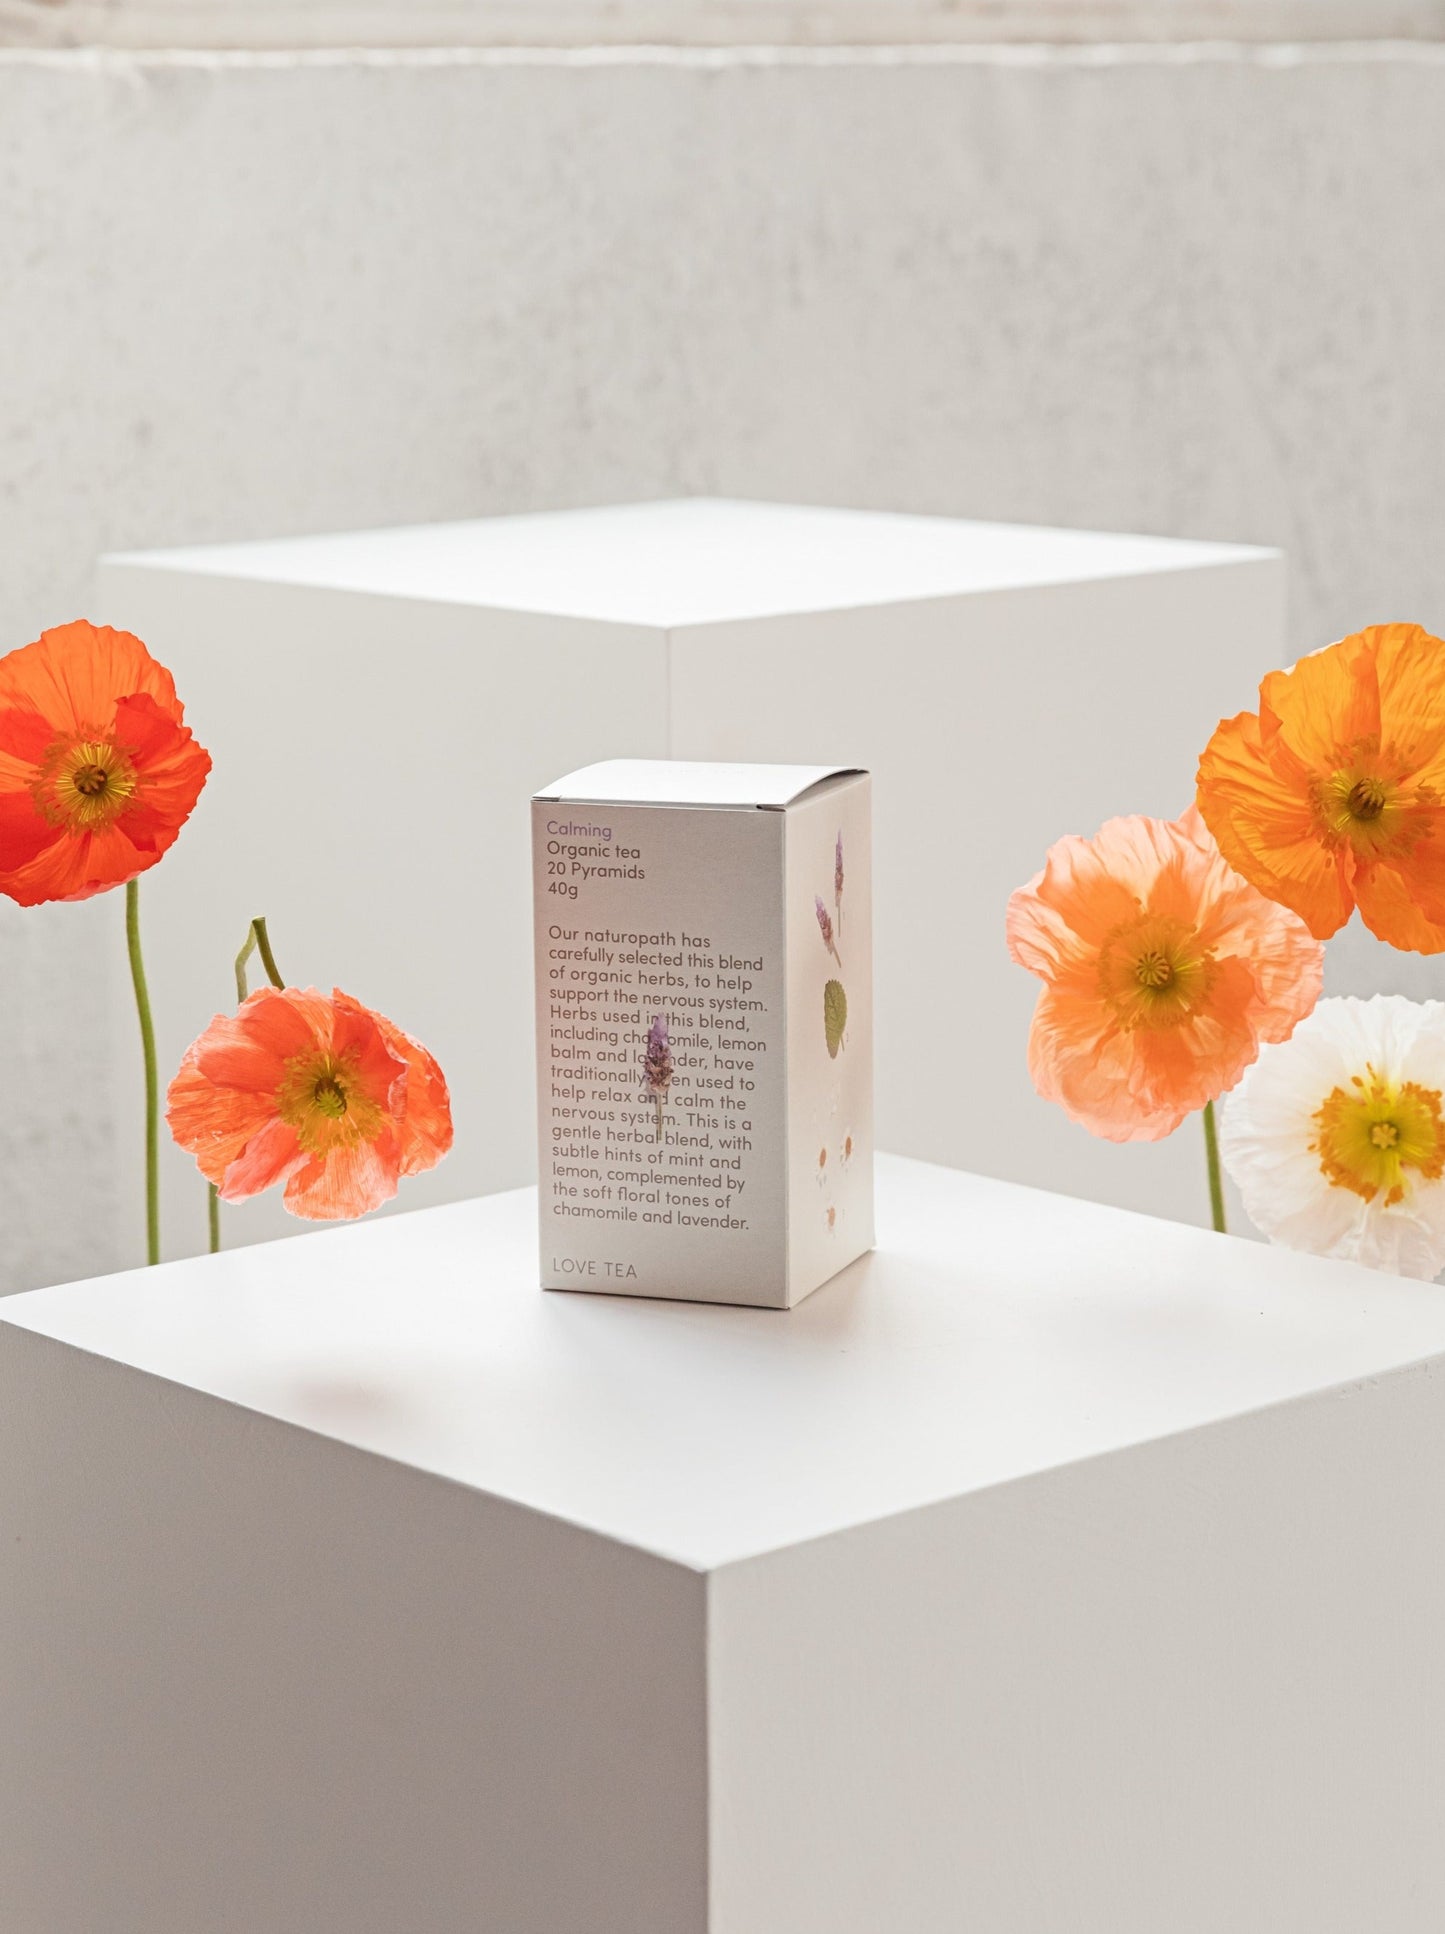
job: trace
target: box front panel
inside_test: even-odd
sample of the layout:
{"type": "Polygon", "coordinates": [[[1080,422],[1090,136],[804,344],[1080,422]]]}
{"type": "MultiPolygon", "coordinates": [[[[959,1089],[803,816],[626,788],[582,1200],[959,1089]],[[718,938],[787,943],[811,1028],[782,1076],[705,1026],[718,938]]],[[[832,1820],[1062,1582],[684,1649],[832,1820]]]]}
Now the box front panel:
{"type": "Polygon", "coordinates": [[[783,815],[773,812],[541,802],[533,806],[539,1127],[541,1276],[544,1287],[767,1305],[785,1302],[786,1182],[786,1076],[782,889],[783,815]]]}

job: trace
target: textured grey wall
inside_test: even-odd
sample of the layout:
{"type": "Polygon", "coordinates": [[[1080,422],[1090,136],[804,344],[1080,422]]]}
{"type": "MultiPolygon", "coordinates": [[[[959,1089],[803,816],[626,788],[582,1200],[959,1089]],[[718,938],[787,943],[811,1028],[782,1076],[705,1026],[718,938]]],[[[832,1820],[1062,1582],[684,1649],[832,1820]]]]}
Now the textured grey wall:
{"type": "MultiPolygon", "coordinates": [[[[1293,559],[1295,644],[1312,646],[1370,618],[1410,616],[1445,627],[1445,564],[1435,492],[1445,431],[1445,52],[1423,48],[986,51],[245,56],[0,56],[0,490],[5,536],[0,645],[89,607],[91,561],[100,550],[705,490],[1273,542],[1293,559]]],[[[120,904],[118,896],[82,909],[0,910],[0,974],[10,1023],[0,1031],[0,1284],[8,1288],[106,1266],[111,1254],[113,1101],[100,1078],[98,972],[120,970],[120,904]]],[[[1160,686],[1140,706],[1169,702],[1168,640],[1160,640],[1160,686]]]]}

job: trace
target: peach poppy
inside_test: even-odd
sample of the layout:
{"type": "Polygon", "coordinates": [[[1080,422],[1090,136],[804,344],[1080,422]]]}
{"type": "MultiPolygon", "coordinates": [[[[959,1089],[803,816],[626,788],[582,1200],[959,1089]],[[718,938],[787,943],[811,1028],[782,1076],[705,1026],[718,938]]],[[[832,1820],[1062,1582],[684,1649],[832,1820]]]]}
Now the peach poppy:
{"type": "Polygon", "coordinates": [[[1029,1068],[1037,1090],[1089,1130],[1111,1141],[1158,1140],[1234,1084],[1265,1043],[1283,1041],[1314,1005],[1322,988],[1323,950],[1296,915],[1268,900],[1228,867],[1193,808],[1175,823],[1133,816],[1108,821],[1092,840],[1068,837],[1051,847],[1043,871],[1010,898],[1006,931],[1011,957],[1044,981],[1029,1037],[1029,1068]]]}
{"type": "Polygon", "coordinates": [[[238,1202],[284,1182],[283,1207],[297,1216],[320,1220],[358,1217],[396,1195],[399,1178],[432,1168],[451,1148],[453,1134],[447,1085],[435,1058],[394,1024],[343,993],[267,986],[250,995],[233,1016],[218,1016],[187,1051],[168,1092],[168,1124],[177,1143],[195,1155],[200,1169],[226,1202],[238,1202]]]}
{"type": "Polygon", "coordinates": [[[1198,806],[1228,862],[1263,893],[1298,913],[1318,938],[1327,938],[1345,924],[1356,906],[1370,930],[1394,947],[1432,954],[1445,949],[1445,645],[1416,624],[1390,624],[1368,628],[1263,679],[1257,710],[1220,723],[1202,757],[1198,775],[1198,806]]]}
{"type": "Polygon", "coordinates": [[[84,899],[133,879],[156,863],[174,842],[202,790],[212,762],[185,725],[171,676],[134,635],[78,621],[43,633],[37,641],[0,658],[0,890],[21,905],[84,899]]]}

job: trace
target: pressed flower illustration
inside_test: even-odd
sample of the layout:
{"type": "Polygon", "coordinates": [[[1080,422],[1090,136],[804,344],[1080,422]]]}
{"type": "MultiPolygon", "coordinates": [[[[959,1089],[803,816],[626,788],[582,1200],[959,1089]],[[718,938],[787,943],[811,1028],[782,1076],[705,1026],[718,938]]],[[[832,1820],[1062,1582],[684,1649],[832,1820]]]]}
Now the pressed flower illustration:
{"type": "Polygon", "coordinates": [[[845,1169],[851,1166],[854,1152],[854,1139],[851,1131],[845,1133],[843,1138],[840,1156],[840,1166],[845,1169]]]}
{"type": "Polygon", "coordinates": [[[217,1016],[187,1051],[169,1090],[167,1119],[176,1142],[191,1153],[224,1202],[237,1202],[284,1184],[283,1207],[297,1216],[318,1220],[358,1217],[395,1196],[400,1179],[433,1167],[451,1148],[453,1133],[447,1085],[435,1058],[392,1022],[340,991],[267,986],[248,996],[233,1016],[217,1016]]]}
{"type": "Polygon", "coordinates": [[[1264,894],[1294,910],[1320,939],[1336,933],[1357,906],[1365,923],[1379,938],[1396,947],[1431,954],[1445,949],[1445,645],[1417,624],[1374,625],[1263,679],[1258,710],[1221,722],[1202,756],[1198,777],[1198,806],[1228,862],[1264,894]]]}
{"type": "Polygon", "coordinates": [[[1010,954],[1044,982],[1029,1037],[1029,1068],[1038,1092],[1092,1132],[1113,1141],[1159,1140],[1234,1084],[1265,1042],[1284,1040],[1314,1005],[1322,984],[1322,949],[1297,916],[1266,898],[1227,866],[1193,809],[1176,823],[1136,817],[1110,820],[1093,839],[1065,838],[1050,849],[1044,869],[1009,901],[1006,928],[1010,954]]]}
{"type": "Polygon", "coordinates": [[[836,837],[835,855],[834,883],[835,893],[835,911],[839,932],[842,927],[842,902],[845,876],[844,871],[843,840],[841,828],[836,837]]]}
{"type": "Polygon", "coordinates": [[[669,1091],[674,1071],[669,1029],[663,1016],[653,1018],[648,1034],[643,1065],[644,1082],[656,1105],[657,1140],[661,1142],[663,1131],[663,1107],[669,1091]]]}
{"type": "Polygon", "coordinates": [[[836,944],[832,919],[821,897],[815,895],[815,912],[824,944],[828,952],[842,967],[836,944]]]}
{"type": "Polygon", "coordinates": [[[124,884],[127,950],[140,1027],[144,1082],[146,1255],[152,1265],[160,1260],[158,1144],[159,1082],[151,1007],[141,945],[138,878],[168,851],[196,803],[212,764],[187,727],[171,676],[131,634],[76,620],[0,658],[0,891],[22,906],[82,900],[124,884]]]}
{"type": "Polygon", "coordinates": [[[1285,1044],[1266,1047],[1225,1106],[1221,1143],[1225,1166],[1240,1189],[1250,1220],[1275,1243],[1423,1279],[1434,1278],[1445,1261],[1445,1005],[1381,995],[1370,1000],[1324,999],[1285,1044]]]}
{"type": "Polygon", "coordinates": [[[820,1187],[825,1186],[828,1178],[827,1170],[828,1166],[828,1152],[826,1146],[820,1148],[818,1155],[816,1169],[816,1178],[820,1187]]]}
{"type": "Polygon", "coordinates": [[[836,1059],[842,1045],[847,1023],[847,1002],[845,990],[841,982],[830,978],[825,985],[823,997],[823,1015],[827,1047],[830,1058],[836,1059]]]}

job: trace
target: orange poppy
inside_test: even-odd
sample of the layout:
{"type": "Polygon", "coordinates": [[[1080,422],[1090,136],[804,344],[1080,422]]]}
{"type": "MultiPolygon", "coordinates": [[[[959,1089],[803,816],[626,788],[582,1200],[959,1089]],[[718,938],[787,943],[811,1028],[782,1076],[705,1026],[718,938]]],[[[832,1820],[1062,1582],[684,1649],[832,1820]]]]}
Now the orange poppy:
{"type": "Polygon", "coordinates": [[[198,798],[212,763],[186,726],[171,676],[131,634],[78,622],[44,632],[37,641],[0,658],[0,890],[21,905],[83,899],[129,881],[155,864],[172,845],[198,798]]]}
{"type": "Polygon", "coordinates": [[[168,1123],[176,1143],[195,1155],[201,1170],[226,1202],[238,1202],[284,1182],[283,1206],[295,1215],[318,1220],[358,1217],[396,1195],[399,1178],[434,1167],[452,1146],[453,1133],[447,1085],[435,1059],[400,1028],[337,989],[328,997],[313,989],[263,987],[250,995],[233,1016],[217,1016],[187,1052],[168,1092],[168,1123]]]}
{"type": "Polygon", "coordinates": [[[1283,1041],[1314,1006],[1322,986],[1323,950],[1295,915],[1265,898],[1228,867],[1193,808],[1176,823],[1138,817],[1110,820],[1092,840],[1068,837],[1051,847],[1043,871],[1010,898],[1006,931],[1011,956],[1045,982],[1029,1035],[1029,1067],[1037,1090],[1093,1133],[1113,1141],[1157,1140],[1236,1083],[1265,1042],[1283,1041]]]}
{"type": "Polygon", "coordinates": [[[1327,938],[1345,924],[1356,906],[1370,931],[1397,948],[1429,953],[1445,951],[1445,645],[1416,624],[1371,627],[1263,679],[1258,709],[1221,722],[1202,756],[1198,777],[1198,806],[1229,863],[1264,893],[1299,914],[1318,938],[1327,938]]]}

